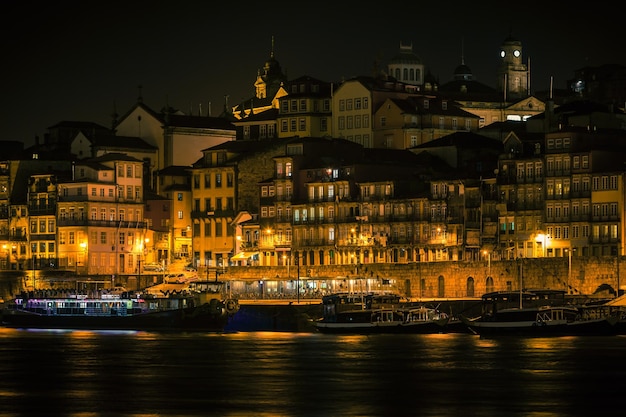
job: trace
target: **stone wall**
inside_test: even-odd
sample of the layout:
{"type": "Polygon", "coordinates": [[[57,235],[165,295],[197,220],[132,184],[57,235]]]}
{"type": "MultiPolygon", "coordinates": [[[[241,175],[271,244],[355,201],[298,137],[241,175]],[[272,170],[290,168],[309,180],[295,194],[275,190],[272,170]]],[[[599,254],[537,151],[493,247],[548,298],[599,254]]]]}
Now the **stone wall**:
{"type": "MultiPolygon", "coordinates": [[[[617,275],[619,270],[624,268],[623,261],[619,268],[614,257],[590,258],[576,257],[572,259],[571,280],[567,278],[570,272],[568,258],[521,259],[512,261],[472,262],[439,262],[399,264],[365,264],[358,267],[346,265],[300,266],[300,279],[310,278],[320,280],[346,280],[352,278],[366,278],[373,281],[389,280],[394,289],[410,297],[428,297],[467,298],[471,292],[469,283],[473,280],[473,296],[479,297],[487,291],[487,276],[491,277],[493,281],[492,291],[520,289],[520,276],[523,288],[532,288],[569,289],[569,294],[591,295],[597,293],[599,289],[606,288],[613,292],[617,287],[617,275]]],[[[266,267],[228,267],[226,272],[220,275],[220,280],[230,281],[271,280],[295,280],[297,275],[297,270],[294,266],[266,267]]],[[[624,274],[620,272],[620,288],[626,288],[624,274]]]]}
{"type": "MultiPolygon", "coordinates": [[[[623,258],[618,267],[615,257],[573,257],[571,268],[571,280],[568,280],[569,268],[569,258],[522,259],[513,261],[471,262],[441,262],[398,264],[365,264],[358,267],[349,265],[299,266],[300,280],[313,280],[325,283],[330,291],[350,290],[347,285],[350,281],[367,281],[368,289],[383,289],[400,293],[408,297],[437,298],[458,298],[479,297],[489,290],[519,290],[521,276],[523,288],[533,288],[566,289],[569,283],[569,293],[576,295],[592,295],[600,293],[603,297],[614,294],[618,284],[617,280],[618,272],[625,268],[623,258]],[[487,276],[492,277],[493,287],[487,288],[487,276]]],[[[298,270],[295,266],[265,267],[244,266],[240,267],[229,267],[217,276],[219,280],[235,282],[244,281],[249,284],[260,281],[277,281],[294,283],[298,270]]],[[[8,299],[30,281],[18,272],[1,272],[0,277],[0,299],[8,299]]],[[[116,278],[116,283],[137,290],[144,282],[139,283],[136,276],[116,278]]],[[[145,285],[159,280],[156,276],[142,276],[146,281],[145,285]]],[[[620,289],[626,289],[624,273],[620,273],[620,289]]],[[[46,285],[46,276],[38,278],[38,289],[46,285]]],[[[208,279],[215,279],[216,275],[212,273],[208,279]]],[[[276,286],[285,290],[287,285],[276,286]]],[[[203,278],[203,271],[198,274],[203,278]]]]}

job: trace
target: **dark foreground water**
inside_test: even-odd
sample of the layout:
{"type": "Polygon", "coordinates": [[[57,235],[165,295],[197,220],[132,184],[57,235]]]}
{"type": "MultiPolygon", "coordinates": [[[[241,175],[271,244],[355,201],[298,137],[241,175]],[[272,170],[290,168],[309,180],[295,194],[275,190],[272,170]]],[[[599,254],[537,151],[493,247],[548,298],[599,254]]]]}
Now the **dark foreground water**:
{"type": "Polygon", "coordinates": [[[467,334],[421,335],[336,336],[309,333],[242,332],[226,334],[63,331],[31,331],[0,328],[0,416],[390,416],[587,416],[614,415],[626,405],[626,336],[600,337],[577,337],[490,340],[467,334]]]}

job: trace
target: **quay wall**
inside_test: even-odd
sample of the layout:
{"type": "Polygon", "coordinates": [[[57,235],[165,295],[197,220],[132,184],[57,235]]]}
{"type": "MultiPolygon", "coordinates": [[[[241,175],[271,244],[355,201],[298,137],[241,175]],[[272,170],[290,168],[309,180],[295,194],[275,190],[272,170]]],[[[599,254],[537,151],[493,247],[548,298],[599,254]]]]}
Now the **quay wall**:
{"type": "MultiPolygon", "coordinates": [[[[332,265],[312,266],[308,265],[263,267],[253,266],[230,266],[220,271],[198,271],[201,279],[205,273],[207,278],[231,282],[230,290],[240,294],[242,289],[258,292],[259,287],[268,287],[269,282],[281,291],[287,292],[294,289],[299,274],[301,288],[324,288],[326,292],[374,290],[388,290],[413,298],[458,298],[479,297],[486,292],[504,290],[518,290],[521,282],[522,288],[543,288],[567,290],[569,294],[582,295],[614,296],[619,285],[621,293],[626,287],[622,271],[625,267],[623,257],[618,264],[616,257],[573,257],[570,265],[569,258],[532,258],[504,261],[464,262],[460,261],[393,264],[332,265]],[[368,288],[355,287],[356,283],[368,288]]],[[[6,299],[32,286],[31,271],[0,271],[0,299],[6,299]]],[[[113,282],[110,277],[86,277],[89,279],[99,280],[102,289],[112,285],[123,285],[132,290],[159,282],[163,275],[145,274],[139,277],[135,275],[117,276],[113,282]]],[[[46,271],[37,271],[37,288],[44,288],[48,285],[76,287],[74,282],[85,277],[65,277],[63,283],[55,276],[46,276],[46,271]]]]}
{"type": "MultiPolygon", "coordinates": [[[[531,258],[505,261],[455,262],[430,262],[399,264],[380,264],[299,266],[300,280],[309,280],[344,282],[362,279],[369,281],[370,289],[387,289],[396,291],[408,297],[443,298],[456,298],[479,297],[486,292],[504,290],[519,290],[521,281],[521,288],[545,288],[566,290],[569,294],[606,296],[615,293],[618,285],[623,292],[626,287],[623,277],[617,278],[624,266],[623,259],[618,263],[615,257],[573,257],[570,264],[569,258],[531,258]],[[376,282],[380,287],[373,288],[376,282]]],[[[265,267],[244,266],[240,267],[229,267],[218,276],[221,281],[294,281],[298,275],[298,270],[293,266],[265,267]]],[[[335,286],[334,291],[342,289],[335,286]]]]}

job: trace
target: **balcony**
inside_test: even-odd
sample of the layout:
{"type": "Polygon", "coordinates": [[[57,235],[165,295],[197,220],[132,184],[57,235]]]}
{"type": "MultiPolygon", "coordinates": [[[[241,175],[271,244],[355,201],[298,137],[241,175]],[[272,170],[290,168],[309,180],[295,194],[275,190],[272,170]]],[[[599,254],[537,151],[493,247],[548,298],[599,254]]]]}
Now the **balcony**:
{"type": "Polygon", "coordinates": [[[235,213],[234,209],[212,209],[208,210],[193,210],[191,213],[191,218],[194,219],[223,218],[224,217],[234,217],[235,213]]]}
{"type": "Polygon", "coordinates": [[[30,241],[54,241],[56,240],[56,236],[54,233],[50,234],[33,234],[31,233],[30,237],[30,241]]]}
{"type": "Polygon", "coordinates": [[[104,220],[71,219],[65,218],[57,220],[57,224],[59,227],[68,226],[77,226],[104,227],[127,228],[132,228],[143,229],[147,228],[147,222],[139,221],[124,221],[114,220],[110,221],[104,220]]]}
{"type": "Polygon", "coordinates": [[[25,231],[13,231],[9,233],[9,240],[12,241],[27,241],[27,235],[25,231]]]}
{"type": "Polygon", "coordinates": [[[56,205],[46,205],[42,206],[38,205],[32,205],[28,207],[28,209],[29,215],[33,216],[50,215],[55,215],[56,213],[56,205]]]}

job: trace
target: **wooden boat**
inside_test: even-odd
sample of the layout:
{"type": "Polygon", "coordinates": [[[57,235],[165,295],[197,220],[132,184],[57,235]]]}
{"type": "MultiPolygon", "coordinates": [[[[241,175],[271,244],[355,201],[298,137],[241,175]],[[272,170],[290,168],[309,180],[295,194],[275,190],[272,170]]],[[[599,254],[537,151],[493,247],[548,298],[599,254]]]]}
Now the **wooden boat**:
{"type": "Polygon", "coordinates": [[[622,295],[615,298],[602,302],[595,307],[595,309],[603,311],[604,314],[613,315],[617,317],[617,323],[615,324],[616,330],[616,334],[620,334],[622,335],[626,334],[626,295],[622,295]]]}
{"type": "Polygon", "coordinates": [[[112,330],[182,330],[218,332],[223,331],[230,317],[238,311],[239,307],[237,300],[224,298],[222,294],[224,283],[215,281],[205,281],[185,284],[161,284],[136,293],[123,291],[104,291],[92,296],[64,291],[40,291],[22,294],[7,302],[2,311],[2,324],[7,327],[20,328],[112,330]]]}
{"type": "Polygon", "coordinates": [[[322,296],[322,303],[324,306],[325,314],[332,314],[340,311],[349,310],[388,308],[411,305],[408,301],[402,299],[400,295],[392,293],[356,293],[341,292],[322,296]]]}
{"type": "Polygon", "coordinates": [[[399,300],[396,296],[387,296],[366,295],[362,304],[346,302],[350,299],[343,294],[335,294],[324,297],[322,301],[324,309],[322,318],[314,322],[315,327],[322,333],[351,333],[364,334],[387,333],[441,333],[445,331],[445,327],[449,319],[448,315],[434,308],[423,305],[412,305],[408,303],[398,304],[399,300]]]}
{"type": "Polygon", "coordinates": [[[567,305],[559,296],[562,292],[558,290],[537,290],[535,291],[509,292],[494,292],[483,295],[482,300],[482,311],[480,316],[471,319],[461,314],[460,319],[471,331],[482,336],[515,335],[538,336],[595,335],[608,335],[616,333],[616,327],[617,317],[592,306],[579,306],[567,305]]]}

